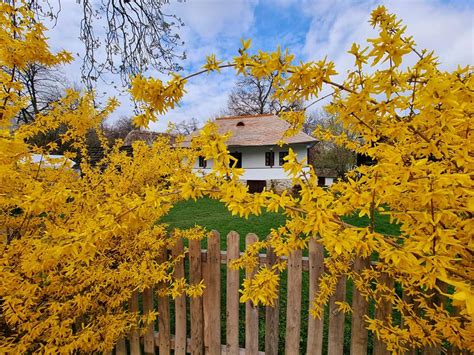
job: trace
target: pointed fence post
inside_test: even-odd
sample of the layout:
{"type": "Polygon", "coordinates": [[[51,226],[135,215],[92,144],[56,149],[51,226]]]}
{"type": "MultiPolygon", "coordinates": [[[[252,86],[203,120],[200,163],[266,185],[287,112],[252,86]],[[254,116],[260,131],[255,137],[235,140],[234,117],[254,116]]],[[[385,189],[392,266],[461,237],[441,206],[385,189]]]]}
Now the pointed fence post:
{"type": "MultiPolygon", "coordinates": [[[[130,344],[130,349],[131,355],[140,355],[140,342],[138,330],[134,329],[131,333],[129,338],[130,344]]],[[[134,291],[132,294],[131,298],[129,301],[129,311],[132,312],[137,312],[139,311],[138,306],[138,291],[134,291]]]]}
{"type": "Polygon", "coordinates": [[[302,297],[301,293],[302,285],[302,252],[300,248],[291,252],[288,258],[288,275],[287,298],[286,328],[285,345],[285,354],[296,354],[300,353],[299,349],[300,341],[301,315],[301,301],[302,297]]]}
{"type": "Polygon", "coordinates": [[[329,325],[328,348],[328,355],[343,355],[344,335],[344,320],[345,316],[343,312],[340,311],[336,303],[345,301],[346,285],[346,277],[342,276],[337,283],[335,293],[330,299],[329,312],[329,325]]]}
{"type": "MultiPolygon", "coordinates": [[[[274,306],[266,306],[265,323],[265,355],[278,355],[279,335],[279,296],[275,301],[274,306]]],[[[277,259],[276,255],[270,246],[267,250],[267,262],[270,267],[275,263],[277,259]]]]}
{"type": "MultiPolygon", "coordinates": [[[[203,355],[203,330],[204,326],[203,315],[203,301],[202,297],[194,297],[190,299],[191,322],[191,354],[196,355],[203,355]]],[[[191,284],[197,284],[201,282],[202,278],[201,248],[201,244],[200,240],[189,240],[189,247],[190,269],[190,280],[191,284]]]]}
{"type": "MultiPolygon", "coordinates": [[[[258,352],[258,307],[253,305],[251,301],[246,301],[245,324],[245,353],[249,355],[256,355],[258,352]]],[[[249,233],[246,237],[246,247],[248,247],[254,243],[258,241],[258,237],[254,233],[249,233]]],[[[249,279],[253,277],[257,271],[256,267],[255,269],[246,268],[246,278],[249,279]]]]}
{"type": "Polygon", "coordinates": [[[208,346],[208,355],[218,355],[221,351],[221,325],[220,321],[221,309],[220,305],[221,285],[220,244],[220,235],[217,231],[213,230],[208,239],[207,264],[206,271],[206,287],[205,291],[206,297],[206,303],[204,321],[205,319],[205,328],[207,332],[208,346]]]}
{"type": "Polygon", "coordinates": [[[320,319],[314,318],[310,313],[312,302],[319,290],[319,279],[322,275],[324,271],[324,249],[322,245],[317,242],[315,238],[310,238],[309,245],[309,301],[308,320],[307,343],[307,355],[322,354],[323,346],[324,313],[322,314],[320,319]]]}
{"type": "MultiPolygon", "coordinates": [[[[186,295],[182,295],[175,298],[175,338],[174,355],[185,355],[186,353],[186,295]]],[[[176,262],[174,270],[174,277],[177,279],[185,277],[185,272],[184,257],[180,261],[176,262]]],[[[179,238],[176,243],[172,250],[172,256],[176,258],[184,253],[183,239],[179,238]]]]}
{"type": "MultiPolygon", "coordinates": [[[[351,341],[351,354],[358,355],[362,355],[367,353],[368,339],[368,332],[366,328],[364,318],[368,313],[368,302],[361,294],[354,284],[353,288],[352,305],[351,341]]],[[[363,258],[359,257],[355,259],[353,267],[355,273],[360,273],[370,266],[370,258],[363,258]]]]}
{"type": "MultiPolygon", "coordinates": [[[[239,355],[239,291],[239,270],[233,270],[227,267],[226,292],[226,350],[228,355],[239,355]]],[[[231,231],[227,236],[227,259],[226,257],[227,266],[234,260],[238,258],[240,251],[239,247],[240,237],[238,233],[231,231]]]]}
{"type": "MultiPolygon", "coordinates": [[[[144,336],[144,350],[146,355],[155,355],[155,346],[154,335],[155,325],[152,321],[147,327],[147,331],[144,336]]],[[[145,314],[154,310],[153,288],[148,288],[143,291],[143,313],[145,314]]]]}

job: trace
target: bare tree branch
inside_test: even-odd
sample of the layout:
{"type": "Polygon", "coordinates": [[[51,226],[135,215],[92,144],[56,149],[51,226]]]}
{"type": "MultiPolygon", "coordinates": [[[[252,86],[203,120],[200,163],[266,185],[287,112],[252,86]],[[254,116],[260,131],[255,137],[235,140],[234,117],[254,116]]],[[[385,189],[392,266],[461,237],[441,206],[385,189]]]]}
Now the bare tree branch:
{"type": "MultiPolygon", "coordinates": [[[[84,44],[85,48],[81,72],[83,81],[89,89],[94,87],[96,81],[106,73],[120,74],[121,79],[123,84],[128,84],[131,76],[151,68],[163,72],[178,71],[182,69],[178,61],[185,58],[185,52],[178,53],[178,48],[184,44],[177,31],[185,24],[175,15],[165,13],[162,8],[170,1],[161,0],[75,0],[82,8],[82,19],[79,37],[84,44]],[[100,34],[105,28],[105,35],[100,34]]],[[[61,4],[63,0],[26,0],[29,7],[36,13],[39,18],[47,18],[55,22],[61,11],[61,4]]]]}

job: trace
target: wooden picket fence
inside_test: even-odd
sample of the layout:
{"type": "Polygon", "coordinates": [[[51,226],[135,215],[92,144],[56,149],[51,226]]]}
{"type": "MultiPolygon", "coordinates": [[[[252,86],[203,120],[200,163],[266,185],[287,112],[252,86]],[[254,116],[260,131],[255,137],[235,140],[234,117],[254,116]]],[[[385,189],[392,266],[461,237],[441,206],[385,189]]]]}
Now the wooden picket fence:
{"type": "MultiPolygon", "coordinates": [[[[141,296],[142,312],[149,312],[157,303],[158,319],[158,331],[155,331],[155,325],[151,324],[142,338],[136,330],[125,339],[120,340],[116,346],[115,353],[119,355],[130,353],[134,355],[139,354],[144,350],[145,354],[170,354],[172,350],[174,354],[261,354],[274,355],[278,354],[279,332],[279,302],[273,307],[265,307],[265,344],[259,344],[258,329],[259,323],[259,308],[252,305],[250,301],[245,304],[245,347],[239,347],[239,271],[226,269],[226,285],[221,285],[221,264],[226,264],[237,258],[241,252],[239,248],[240,236],[235,232],[230,232],[227,236],[227,251],[221,251],[219,232],[213,231],[208,241],[208,250],[202,250],[200,241],[189,240],[189,249],[186,255],[189,265],[189,280],[193,285],[203,280],[206,286],[203,297],[191,298],[182,295],[174,300],[161,296],[154,300],[155,292],[151,289],[145,290],[141,296]],[[226,300],[226,344],[221,344],[221,293],[225,289],[226,300]],[[174,302],[174,330],[171,329],[171,321],[170,302],[174,302]],[[190,331],[187,331],[187,302],[189,302],[190,331]]],[[[309,272],[309,299],[311,300],[318,290],[317,280],[323,272],[323,247],[312,240],[309,245],[309,257],[303,257],[301,251],[294,251],[288,258],[287,281],[285,354],[300,354],[300,346],[302,311],[302,272],[309,272]]],[[[327,341],[328,355],[343,354],[345,315],[339,311],[336,302],[345,300],[346,290],[346,279],[342,278],[336,286],[336,291],[329,304],[329,325],[327,341]]],[[[354,287],[352,298],[351,344],[350,349],[351,354],[367,354],[368,344],[368,333],[364,325],[364,317],[368,311],[368,304],[354,287]]],[[[323,319],[315,319],[309,315],[307,322],[306,354],[321,354],[323,350],[323,319]]],[[[277,258],[270,248],[266,254],[260,254],[259,259],[261,264],[273,264],[277,258]]],[[[387,304],[376,309],[376,318],[383,319],[392,312],[391,306],[387,304]]],[[[136,291],[129,302],[129,310],[139,312],[139,295],[136,291]]],[[[183,258],[175,267],[175,277],[185,277],[185,261],[183,258]]],[[[373,354],[385,354],[386,350],[383,343],[374,339],[373,354]]],[[[172,255],[181,255],[184,249],[183,241],[179,240],[171,251],[172,255]]],[[[256,234],[248,234],[244,240],[247,246],[258,241],[256,234]]],[[[357,260],[353,267],[359,270],[368,266],[366,260],[357,260]]],[[[250,278],[256,270],[247,269],[246,276],[250,278]]],[[[157,291],[164,286],[156,285],[157,291]]]]}

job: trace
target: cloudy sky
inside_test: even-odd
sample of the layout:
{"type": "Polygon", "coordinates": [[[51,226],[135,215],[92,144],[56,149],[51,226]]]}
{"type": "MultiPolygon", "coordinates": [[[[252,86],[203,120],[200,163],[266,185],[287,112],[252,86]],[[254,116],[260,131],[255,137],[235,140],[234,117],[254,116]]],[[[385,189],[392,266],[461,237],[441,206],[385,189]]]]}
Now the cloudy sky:
{"type": "MultiPolygon", "coordinates": [[[[252,38],[252,50],[273,50],[279,45],[295,54],[298,61],[318,60],[326,56],[336,63],[336,68],[342,76],[350,67],[352,59],[347,52],[353,42],[364,44],[366,39],[375,36],[368,22],[371,10],[382,3],[408,25],[407,34],[413,35],[418,47],[436,51],[443,69],[452,70],[458,65],[474,65],[474,2],[467,1],[407,0],[389,1],[307,0],[197,0],[171,2],[165,10],[180,17],[186,25],[179,32],[184,41],[187,58],[182,64],[186,74],[198,70],[205,60],[205,56],[212,53],[222,60],[229,60],[237,53],[241,38],[252,38]]],[[[169,121],[179,122],[194,117],[203,122],[218,115],[226,106],[227,98],[236,80],[234,73],[230,70],[220,75],[213,73],[194,78],[186,85],[187,93],[180,107],[171,112],[157,122],[150,125],[151,130],[164,130],[169,121]]],[[[57,25],[48,32],[53,50],[64,49],[81,54],[84,50],[79,38],[80,8],[74,0],[64,0],[57,25]]],[[[120,95],[121,107],[109,119],[114,120],[122,115],[132,115],[133,107],[125,95],[120,95]]],[[[80,82],[80,59],[64,68],[70,82],[80,82]]],[[[110,96],[119,94],[111,85],[99,84],[97,91],[110,96]]],[[[107,78],[120,83],[119,78],[107,78]]],[[[149,75],[158,75],[150,71],[149,75]]]]}

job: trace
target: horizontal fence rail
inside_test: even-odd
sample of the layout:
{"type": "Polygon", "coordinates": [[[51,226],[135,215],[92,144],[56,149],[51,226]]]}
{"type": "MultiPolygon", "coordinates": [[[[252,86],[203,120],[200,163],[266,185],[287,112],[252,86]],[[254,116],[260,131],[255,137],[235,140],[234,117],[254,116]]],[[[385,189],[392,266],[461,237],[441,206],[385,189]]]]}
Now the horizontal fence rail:
{"type": "MultiPolygon", "coordinates": [[[[173,300],[159,292],[164,286],[159,284],[140,293],[134,292],[128,305],[130,311],[148,312],[155,309],[159,313],[156,324],[150,324],[144,334],[134,330],[116,344],[115,354],[177,354],[260,354],[275,355],[281,353],[290,355],[304,353],[309,355],[326,353],[333,355],[348,353],[355,354],[388,354],[387,350],[382,342],[376,339],[371,343],[363,319],[369,312],[369,304],[354,287],[348,296],[346,277],[341,278],[325,312],[326,323],[323,318],[316,319],[309,315],[312,300],[318,292],[318,280],[324,272],[324,248],[312,238],[309,243],[308,256],[302,256],[301,250],[293,251],[288,258],[286,294],[281,294],[274,306],[256,307],[249,300],[242,309],[239,302],[239,289],[242,275],[238,271],[222,267],[241,256],[239,233],[231,231],[226,238],[226,251],[220,250],[221,240],[218,231],[212,231],[207,241],[207,250],[201,248],[201,241],[190,239],[187,254],[176,263],[173,274],[177,278],[185,277],[192,285],[204,280],[206,286],[203,296],[192,298],[182,295],[173,300]],[[337,304],[345,301],[352,304],[352,315],[346,315],[340,311],[337,304]],[[303,339],[301,334],[303,318],[307,336],[303,339]],[[303,288],[302,278],[306,273],[307,285],[303,288]],[[302,295],[306,296],[306,304],[303,312],[302,295]],[[259,331],[265,335],[259,337],[259,331]],[[259,338],[265,341],[259,344],[259,338]]],[[[278,260],[271,247],[266,253],[259,255],[259,264],[272,265],[278,260]]],[[[387,304],[375,309],[375,318],[386,319],[392,312],[391,305],[387,304]]],[[[370,259],[357,259],[352,267],[358,272],[370,266],[370,259]]],[[[181,238],[169,253],[174,256],[181,255],[185,249],[181,238]]],[[[249,246],[259,240],[255,234],[250,233],[245,238],[245,245],[249,246]]],[[[252,277],[257,270],[249,268],[245,270],[245,277],[252,277]]],[[[441,349],[429,349],[421,353],[439,354],[441,349]]],[[[386,286],[395,287],[388,278],[386,286]]],[[[161,257],[164,261],[168,256],[164,253],[161,257]]],[[[410,354],[418,353],[414,349],[410,354]]]]}

